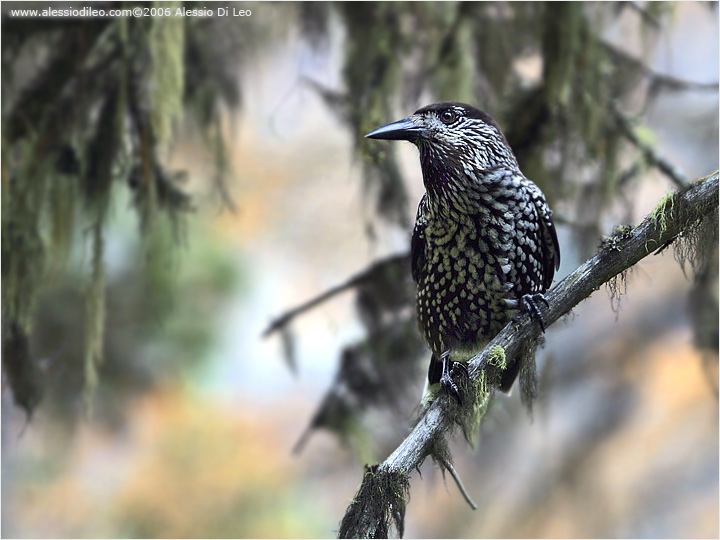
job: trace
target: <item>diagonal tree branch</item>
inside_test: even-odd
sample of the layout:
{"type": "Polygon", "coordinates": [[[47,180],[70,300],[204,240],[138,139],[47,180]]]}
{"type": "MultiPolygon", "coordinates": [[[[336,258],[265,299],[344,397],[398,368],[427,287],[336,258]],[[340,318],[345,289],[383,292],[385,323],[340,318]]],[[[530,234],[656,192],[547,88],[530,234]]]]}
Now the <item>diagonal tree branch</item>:
{"type": "MultiPolygon", "coordinates": [[[[684,190],[663,197],[655,209],[635,228],[619,227],[612,236],[604,241],[598,253],[561,281],[546,294],[548,305],[543,316],[548,327],[603,285],[630,268],[646,256],[667,246],[706,217],[718,211],[718,171],[693,183],[684,190]]],[[[384,536],[393,529],[401,535],[404,528],[404,512],[408,491],[408,477],[428,456],[447,451],[443,440],[462,420],[463,412],[453,400],[443,393],[430,406],[410,434],[384,462],[368,469],[355,498],[346,512],[339,531],[339,538],[367,538],[384,536]],[[380,486],[394,496],[374,497],[380,486]]],[[[540,328],[529,316],[523,315],[506,326],[469,364],[470,385],[477,387],[480,383],[482,371],[501,347],[509,359],[520,352],[524,344],[536,339],[540,333],[540,328]]]]}
{"type": "Polygon", "coordinates": [[[646,161],[668,177],[679,189],[683,189],[687,187],[689,183],[687,178],[681,170],[661,156],[658,152],[649,145],[640,140],[627,117],[622,113],[614,103],[610,103],[609,109],[623,135],[640,151],[646,161]]]}

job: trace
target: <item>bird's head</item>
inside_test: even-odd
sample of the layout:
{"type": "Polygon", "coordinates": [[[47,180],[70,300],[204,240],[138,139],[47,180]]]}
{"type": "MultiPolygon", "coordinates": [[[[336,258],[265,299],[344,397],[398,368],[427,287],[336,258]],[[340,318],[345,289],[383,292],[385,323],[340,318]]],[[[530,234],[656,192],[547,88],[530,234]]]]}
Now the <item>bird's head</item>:
{"type": "Polygon", "coordinates": [[[488,169],[493,167],[504,166],[517,169],[517,161],[499,126],[490,115],[470,105],[456,102],[441,102],[423,107],[407,118],[388,124],[367,134],[366,138],[396,140],[407,140],[414,143],[420,149],[422,167],[436,165],[432,162],[440,161],[450,166],[454,164],[462,168],[488,169]]]}

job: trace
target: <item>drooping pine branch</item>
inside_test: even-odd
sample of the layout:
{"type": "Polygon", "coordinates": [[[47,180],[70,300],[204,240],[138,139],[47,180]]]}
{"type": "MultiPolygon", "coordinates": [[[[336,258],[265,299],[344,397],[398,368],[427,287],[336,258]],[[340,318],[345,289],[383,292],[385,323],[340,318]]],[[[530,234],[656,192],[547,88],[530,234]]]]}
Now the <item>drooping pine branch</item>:
{"type": "MultiPolygon", "coordinates": [[[[695,182],[682,191],[665,196],[653,211],[635,228],[621,227],[603,243],[598,253],[579,267],[551,289],[546,295],[548,305],[543,314],[546,326],[551,325],[602,286],[632,267],[645,257],[664,248],[691,230],[700,222],[718,212],[718,171],[695,182]]],[[[427,457],[446,450],[445,437],[465,420],[460,416],[467,413],[443,393],[428,409],[410,434],[384,462],[373,467],[373,484],[387,484],[393,493],[408,493],[407,479],[412,470],[418,468],[427,457]],[[403,486],[392,486],[393,478],[402,478],[403,486]]],[[[339,538],[364,538],[377,537],[378,531],[388,531],[387,523],[392,523],[398,532],[404,529],[404,504],[395,501],[387,507],[383,506],[388,499],[375,497],[363,499],[370,490],[365,485],[368,480],[367,474],[342,521],[339,533],[339,538]],[[376,524],[369,516],[381,521],[376,524]]],[[[501,347],[506,357],[511,358],[520,352],[524,344],[536,339],[541,331],[537,323],[525,315],[511,322],[468,364],[471,389],[480,385],[484,368],[501,347]]]]}
{"type": "Polygon", "coordinates": [[[410,253],[401,253],[403,254],[394,255],[376,262],[361,272],[351,277],[343,283],[336,286],[292,309],[274,319],[267,328],[263,331],[263,337],[267,337],[275,332],[283,330],[298,316],[314,308],[333,297],[362,283],[376,278],[378,273],[383,271],[386,266],[399,264],[409,267],[410,261],[410,253]]]}

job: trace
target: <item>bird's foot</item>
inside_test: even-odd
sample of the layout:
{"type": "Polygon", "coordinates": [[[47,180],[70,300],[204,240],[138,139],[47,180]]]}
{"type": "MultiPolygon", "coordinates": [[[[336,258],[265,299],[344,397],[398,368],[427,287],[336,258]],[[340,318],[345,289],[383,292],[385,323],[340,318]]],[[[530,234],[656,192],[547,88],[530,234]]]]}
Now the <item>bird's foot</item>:
{"type": "Polygon", "coordinates": [[[463,405],[462,391],[455,379],[463,379],[468,377],[468,370],[466,365],[460,362],[454,362],[449,359],[449,355],[446,354],[442,356],[442,374],[440,378],[440,385],[445,391],[456,399],[459,405],[463,405]]]}
{"type": "Polygon", "coordinates": [[[548,309],[549,305],[543,294],[536,293],[538,294],[527,294],[522,297],[520,303],[522,311],[530,314],[531,318],[538,322],[544,334],[546,328],[543,316],[538,305],[541,301],[548,309]]]}

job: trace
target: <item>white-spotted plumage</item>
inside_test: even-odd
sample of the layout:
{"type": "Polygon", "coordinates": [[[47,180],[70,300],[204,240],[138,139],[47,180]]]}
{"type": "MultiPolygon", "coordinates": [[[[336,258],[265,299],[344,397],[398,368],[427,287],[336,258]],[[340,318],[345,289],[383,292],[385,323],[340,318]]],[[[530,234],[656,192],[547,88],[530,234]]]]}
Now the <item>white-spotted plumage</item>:
{"type": "MultiPolygon", "coordinates": [[[[423,107],[406,119],[375,130],[369,137],[411,140],[418,147],[426,192],[419,204],[412,240],[412,272],[418,288],[417,311],[419,326],[433,353],[434,364],[446,357],[454,361],[466,361],[503,328],[522,304],[523,296],[544,293],[549,287],[560,260],[559,249],[551,212],[540,189],[523,175],[512,151],[496,122],[486,113],[463,103],[445,102],[423,107]]],[[[431,366],[429,377],[431,383],[439,381],[439,371],[431,366]]],[[[508,377],[511,385],[517,370],[508,377]]]]}
{"type": "Polygon", "coordinates": [[[419,205],[413,237],[413,273],[418,286],[417,309],[419,325],[435,357],[448,353],[451,360],[465,361],[499,332],[516,312],[522,296],[546,292],[559,262],[559,250],[550,210],[540,189],[523,175],[510,148],[496,123],[486,114],[463,104],[438,104],[418,110],[411,118],[416,123],[430,128],[425,135],[414,140],[419,149],[426,192],[419,205]],[[457,121],[446,126],[438,117],[447,109],[454,111],[457,121]],[[452,276],[445,276],[449,268],[452,276]]]}

